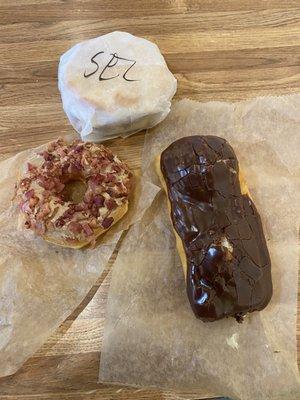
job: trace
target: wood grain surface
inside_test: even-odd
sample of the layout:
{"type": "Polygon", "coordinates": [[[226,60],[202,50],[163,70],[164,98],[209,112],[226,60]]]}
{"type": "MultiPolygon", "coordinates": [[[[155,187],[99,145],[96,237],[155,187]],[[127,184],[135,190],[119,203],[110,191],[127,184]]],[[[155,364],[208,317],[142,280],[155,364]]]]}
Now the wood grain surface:
{"type": "MultiPolygon", "coordinates": [[[[300,90],[300,0],[138,0],[134,1],[116,0],[0,0],[0,158],[7,157],[21,150],[35,146],[72,131],[62,108],[57,85],[57,68],[60,55],[77,42],[115,30],[125,30],[157,42],[171,70],[176,75],[179,84],[176,99],[187,97],[200,101],[219,100],[235,101],[262,95],[292,93],[300,90]]],[[[173,400],[183,398],[198,398],[192,393],[177,393],[143,390],[97,384],[97,378],[105,314],[105,309],[111,273],[109,266],[83,302],[49,339],[38,352],[29,359],[17,374],[11,377],[0,379],[0,399],[100,399],[173,400]]],[[[135,168],[139,167],[144,134],[140,133],[126,140],[117,139],[110,144],[119,155],[130,154],[135,168]]]]}

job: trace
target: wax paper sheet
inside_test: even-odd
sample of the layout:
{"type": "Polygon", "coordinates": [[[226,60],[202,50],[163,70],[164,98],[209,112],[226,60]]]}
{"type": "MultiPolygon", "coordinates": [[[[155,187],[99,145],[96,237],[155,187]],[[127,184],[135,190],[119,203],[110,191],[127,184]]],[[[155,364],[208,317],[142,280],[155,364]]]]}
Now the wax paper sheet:
{"type": "Polygon", "coordinates": [[[210,323],[204,323],[194,317],[187,299],[184,278],[167,210],[165,195],[161,192],[142,220],[132,228],[123,242],[114,266],[100,366],[100,380],[136,386],[159,387],[178,390],[196,390],[200,397],[222,395],[241,400],[299,399],[300,390],[296,359],[296,321],[298,254],[298,231],[300,210],[299,185],[300,161],[299,157],[300,143],[299,129],[300,115],[300,94],[291,96],[260,98],[233,104],[217,102],[203,104],[185,99],[176,103],[167,119],[147,135],[144,146],[143,161],[144,179],[150,179],[154,184],[159,185],[153,164],[154,157],[175,140],[181,137],[196,134],[207,134],[218,135],[227,139],[235,150],[255,203],[261,215],[271,257],[274,292],[273,298],[265,310],[248,315],[241,325],[232,318],[210,323]]]}
{"type": "MultiPolygon", "coordinates": [[[[14,373],[29,356],[33,354],[76,307],[84,298],[107,264],[124,229],[140,218],[145,210],[151,203],[157,191],[157,187],[150,183],[145,183],[141,188],[139,176],[135,176],[135,190],[130,200],[129,211],[120,221],[98,240],[95,248],[85,248],[80,250],[66,249],[53,245],[36,236],[32,232],[21,227],[18,222],[18,207],[10,201],[14,192],[14,185],[27,162],[36,159],[35,153],[42,150],[44,146],[22,152],[11,158],[5,160],[0,163],[0,338],[0,377],[14,373]],[[137,201],[141,195],[146,200],[142,202],[137,201]]],[[[130,160],[122,159],[128,162],[130,167],[130,160]]]]}

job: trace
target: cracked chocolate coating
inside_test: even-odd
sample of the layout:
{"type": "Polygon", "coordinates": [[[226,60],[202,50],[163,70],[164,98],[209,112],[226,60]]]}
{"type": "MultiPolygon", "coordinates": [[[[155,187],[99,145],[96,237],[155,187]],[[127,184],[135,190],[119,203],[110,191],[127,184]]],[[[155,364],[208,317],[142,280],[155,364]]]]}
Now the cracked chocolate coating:
{"type": "Polygon", "coordinates": [[[204,321],[214,321],[231,315],[241,322],[245,314],[266,307],[272,295],[271,264],[259,214],[249,195],[241,193],[238,162],[232,147],[223,139],[216,136],[192,136],[180,139],[171,144],[161,155],[161,169],[166,185],[171,208],[171,216],[174,227],[182,241],[187,261],[187,293],[192,308],[196,316],[204,321]]]}

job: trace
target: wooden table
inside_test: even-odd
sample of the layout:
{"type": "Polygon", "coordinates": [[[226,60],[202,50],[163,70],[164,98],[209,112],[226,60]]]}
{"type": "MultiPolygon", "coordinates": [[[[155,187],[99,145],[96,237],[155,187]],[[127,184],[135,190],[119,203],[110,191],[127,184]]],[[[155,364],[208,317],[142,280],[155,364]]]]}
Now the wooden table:
{"type": "MultiPolygon", "coordinates": [[[[125,30],[152,40],[158,44],[179,83],[176,98],[189,97],[200,101],[217,100],[233,101],[261,95],[292,93],[300,90],[300,0],[173,0],[130,1],[122,0],[64,0],[0,0],[0,156],[6,156],[51,140],[72,130],[62,109],[57,84],[57,69],[59,56],[77,42],[115,30],[125,30]]],[[[97,384],[97,378],[110,273],[106,272],[91,290],[89,295],[84,301],[15,376],[0,380],[0,399],[43,399],[157,399],[178,399],[177,395],[171,393],[121,388],[97,384]]],[[[137,168],[140,161],[137,155],[143,143],[143,132],[125,141],[116,139],[113,144],[119,155],[130,152],[137,168]]],[[[193,394],[185,394],[192,399],[193,394]]]]}

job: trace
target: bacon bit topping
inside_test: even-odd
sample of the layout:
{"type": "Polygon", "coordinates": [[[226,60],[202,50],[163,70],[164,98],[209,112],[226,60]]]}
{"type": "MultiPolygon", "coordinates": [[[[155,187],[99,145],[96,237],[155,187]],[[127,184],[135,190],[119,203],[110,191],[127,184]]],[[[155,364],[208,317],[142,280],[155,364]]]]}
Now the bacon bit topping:
{"type": "Polygon", "coordinates": [[[101,174],[96,174],[98,175],[93,175],[90,179],[90,181],[96,184],[97,185],[102,184],[100,183],[104,182],[105,178],[105,175],[101,174]]]}
{"type": "Polygon", "coordinates": [[[83,167],[79,161],[72,161],[68,169],[68,171],[70,174],[74,174],[74,175],[78,174],[82,171],[83,167]]]}
{"type": "Polygon", "coordinates": [[[26,188],[30,185],[31,181],[29,178],[24,178],[20,181],[20,185],[22,188],[26,188]]]}
{"type": "Polygon", "coordinates": [[[31,197],[29,200],[29,206],[30,208],[34,208],[36,204],[37,205],[39,201],[39,198],[35,196],[36,197],[31,197]]]}
{"type": "Polygon", "coordinates": [[[90,210],[90,213],[93,215],[91,216],[98,217],[99,211],[99,207],[94,204],[93,204],[90,210]]]}
{"type": "Polygon", "coordinates": [[[75,207],[75,205],[70,205],[68,209],[64,212],[61,218],[66,219],[66,220],[71,219],[75,212],[76,212],[75,207]]]}
{"type": "Polygon", "coordinates": [[[109,161],[113,162],[114,160],[114,155],[112,153],[108,152],[107,153],[107,157],[109,161]]]}
{"type": "Polygon", "coordinates": [[[42,196],[43,194],[43,199],[46,200],[47,199],[51,196],[51,192],[46,190],[44,192],[43,190],[42,196]]]}
{"type": "Polygon", "coordinates": [[[116,201],[112,199],[109,199],[105,201],[105,204],[108,210],[110,210],[110,211],[117,207],[117,205],[116,201]]]}
{"type": "Polygon", "coordinates": [[[40,185],[41,186],[46,190],[52,190],[54,188],[55,184],[51,178],[47,178],[46,176],[41,175],[38,177],[38,181],[40,185]]]}
{"type": "Polygon", "coordinates": [[[64,157],[67,155],[67,150],[62,148],[57,148],[56,151],[59,156],[64,157]]]}
{"type": "Polygon", "coordinates": [[[48,203],[46,203],[42,205],[41,210],[43,213],[43,214],[48,215],[51,211],[51,209],[48,203]]]}
{"type": "Polygon", "coordinates": [[[97,158],[93,158],[91,162],[92,167],[97,167],[98,163],[99,165],[99,160],[97,158]]]}
{"type": "Polygon", "coordinates": [[[127,200],[131,186],[130,181],[131,172],[128,170],[127,166],[102,145],[96,145],[92,143],[85,143],[77,140],[68,145],[63,139],[59,139],[50,144],[46,150],[40,153],[44,160],[41,166],[36,166],[28,162],[26,175],[16,186],[16,191],[21,211],[27,215],[25,224],[26,228],[30,228],[39,234],[43,235],[47,229],[61,229],[63,236],[67,239],[70,233],[79,240],[93,235],[93,230],[101,226],[107,230],[113,222],[113,218],[109,216],[110,212],[119,206],[116,199],[121,197],[123,202],[127,200]],[[69,180],[79,179],[87,183],[87,189],[83,199],[80,203],[74,204],[65,200],[61,194],[69,180]],[[63,213],[59,212],[61,205],[66,208],[63,213]],[[61,216],[55,217],[56,213],[61,216]]]}
{"type": "Polygon", "coordinates": [[[31,208],[29,206],[29,202],[27,201],[23,201],[25,202],[21,202],[19,205],[20,208],[23,213],[27,213],[27,214],[31,213],[31,208]]]}
{"type": "Polygon", "coordinates": [[[68,228],[72,233],[77,234],[82,232],[83,227],[80,223],[73,221],[68,224],[68,228]]]}
{"type": "Polygon", "coordinates": [[[36,171],[37,169],[37,167],[32,164],[28,162],[27,165],[27,170],[30,172],[36,171]]]}
{"type": "Polygon", "coordinates": [[[56,191],[57,193],[61,193],[65,187],[65,186],[62,182],[58,182],[56,185],[56,191]]]}
{"type": "Polygon", "coordinates": [[[102,158],[98,160],[95,160],[94,166],[100,168],[101,171],[105,171],[106,168],[110,165],[111,165],[111,163],[108,159],[102,158]]]}
{"type": "Polygon", "coordinates": [[[102,207],[104,203],[105,199],[102,195],[98,194],[96,195],[95,195],[93,200],[94,204],[98,207],[102,207]]]}
{"type": "Polygon", "coordinates": [[[92,191],[87,191],[84,196],[84,202],[92,204],[93,200],[93,198],[94,196],[92,191]]]}
{"type": "Polygon", "coordinates": [[[62,174],[65,175],[67,174],[70,166],[70,164],[71,163],[67,162],[63,164],[62,169],[62,174]]]}
{"type": "Polygon", "coordinates": [[[74,151],[75,153],[79,153],[83,151],[84,147],[84,145],[83,144],[79,144],[75,147],[74,151]]]}
{"type": "Polygon", "coordinates": [[[32,189],[30,190],[29,190],[24,193],[25,198],[28,200],[32,197],[34,196],[34,190],[32,189]]]}
{"type": "Polygon", "coordinates": [[[79,212],[85,210],[85,206],[84,205],[79,203],[80,204],[76,204],[74,208],[75,211],[79,212]]]}
{"type": "Polygon", "coordinates": [[[93,235],[93,230],[91,228],[88,223],[84,223],[82,226],[84,231],[87,236],[89,236],[93,235]]]}
{"type": "Polygon", "coordinates": [[[125,187],[122,182],[117,182],[116,184],[116,188],[115,188],[116,190],[115,197],[119,198],[120,197],[124,197],[128,196],[128,191],[129,191],[127,187],[126,189],[126,185],[125,187]]]}
{"type": "Polygon", "coordinates": [[[111,217],[106,217],[108,218],[104,218],[102,222],[102,226],[104,229],[108,229],[112,224],[113,222],[113,218],[111,217]]]}
{"type": "Polygon", "coordinates": [[[116,196],[115,195],[115,192],[113,188],[108,188],[106,191],[106,193],[112,197],[116,196]]]}
{"type": "Polygon", "coordinates": [[[44,158],[45,161],[52,161],[54,158],[54,156],[47,151],[43,151],[42,153],[38,153],[44,158]]]}
{"type": "Polygon", "coordinates": [[[114,170],[114,172],[118,173],[122,171],[122,168],[117,164],[115,164],[113,168],[114,170]]]}
{"type": "Polygon", "coordinates": [[[66,223],[66,221],[61,217],[56,220],[54,226],[55,224],[55,227],[59,228],[63,227],[66,223]]]}
{"type": "Polygon", "coordinates": [[[39,212],[37,213],[36,218],[38,220],[44,220],[47,215],[51,212],[51,209],[48,203],[44,203],[46,204],[43,204],[39,212]]]}
{"type": "Polygon", "coordinates": [[[112,173],[108,173],[105,178],[105,182],[107,183],[112,182],[116,182],[116,176],[112,173]]]}
{"type": "Polygon", "coordinates": [[[43,164],[44,169],[51,170],[53,168],[54,164],[52,161],[45,161],[44,166],[43,164]]]}

